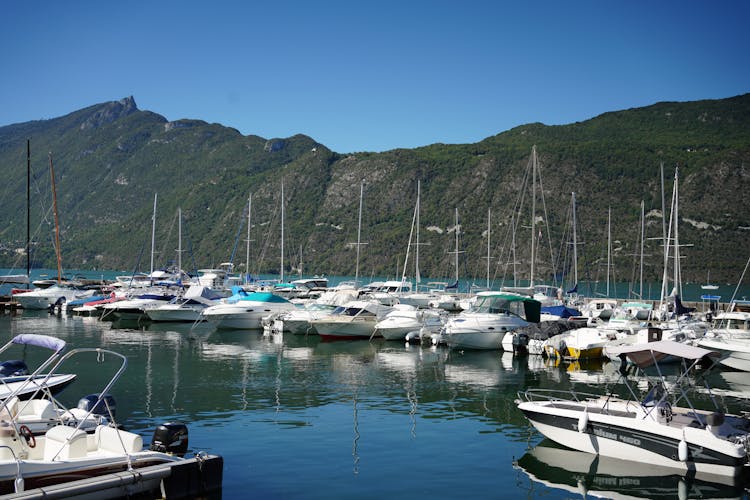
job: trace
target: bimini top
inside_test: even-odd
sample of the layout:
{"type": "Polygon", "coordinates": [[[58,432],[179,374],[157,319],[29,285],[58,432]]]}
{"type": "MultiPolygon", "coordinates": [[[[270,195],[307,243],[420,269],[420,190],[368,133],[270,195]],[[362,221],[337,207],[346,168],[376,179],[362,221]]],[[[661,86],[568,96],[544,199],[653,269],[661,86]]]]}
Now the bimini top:
{"type": "Polygon", "coordinates": [[[608,353],[622,358],[627,357],[634,363],[642,368],[647,367],[669,356],[672,356],[695,361],[707,357],[719,358],[720,353],[703,348],[667,340],[659,341],[633,345],[612,347],[607,349],[608,353]]]}
{"type": "Polygon", "coordinates": [[[38,334],[19,334],[14,337],[11,342],[15,344],[28,345],[33,345],[39,347],[46,348],[58,352],[62,351],[65,347],[66,343],[64,340],[54,337],[38,334]]]}

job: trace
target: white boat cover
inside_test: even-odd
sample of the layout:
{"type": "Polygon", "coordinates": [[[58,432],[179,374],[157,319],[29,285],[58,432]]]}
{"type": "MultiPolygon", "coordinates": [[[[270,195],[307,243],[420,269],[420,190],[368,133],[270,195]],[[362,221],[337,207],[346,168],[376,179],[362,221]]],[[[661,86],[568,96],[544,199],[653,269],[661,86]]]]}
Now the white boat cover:
{"type": "Polygon", "coordinates": [[[639,344],[608,347],[607,351],[609,355],[619,356],[624,355],[641,368],[649,366],[669,356],[692,360],[698,360],[707,356],[718,358],[721,354],[711,350],[667,340],[639,344]]]}

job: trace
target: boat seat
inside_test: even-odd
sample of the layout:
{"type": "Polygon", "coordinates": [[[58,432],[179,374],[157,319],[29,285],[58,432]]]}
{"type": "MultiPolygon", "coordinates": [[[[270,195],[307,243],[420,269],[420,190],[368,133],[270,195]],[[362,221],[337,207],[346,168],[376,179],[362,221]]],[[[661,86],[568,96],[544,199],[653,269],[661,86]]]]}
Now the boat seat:
{"type": "Polygon", "coordinates": [[[18,411],[17,416],[19,420],[23,420],[23,417],[34,417],[34,419],[42,419],[46,420],[55,419],[57,416],[54,406],[51,401],[44,399],[34,399],[32,400],[22,401],[18,403],[18,411]]]}
{"type": "Polygon", "coordinates": [[[139,452],[143,450],[143,445],[142,436],[112,427],[100,425],[95,429],[94,440],[98,451],[119,454],[127,453],[129,454],[139,452]]]}
{"type": "Polygon", "coordinates": [[[18,406],[19,400],[17,396],[13,396],[13,397],[3,403],[2,409],[0,409],[0,420],[4,420],[9,421],[13,420],[16,416],[18,412],[18,406]]]}
{"type": "Polygon", "coordinates": [[[65,460],[85,457],[87,452],[87,435],[85,431],[62,425],[51,427],[45,434],[44,451],[44,460],[51,461],[55,456],[57,460],[65,460]]]}

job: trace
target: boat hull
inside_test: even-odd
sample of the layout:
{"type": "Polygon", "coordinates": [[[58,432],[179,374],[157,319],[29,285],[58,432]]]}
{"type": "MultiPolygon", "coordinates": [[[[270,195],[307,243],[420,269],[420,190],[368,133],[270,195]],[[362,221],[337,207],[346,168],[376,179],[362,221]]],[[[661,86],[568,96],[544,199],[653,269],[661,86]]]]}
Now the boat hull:
{"type": "Polygon", "coordinates": [[[704,338],[699,342],[699,346],[716,351],[722,355],[719,359],[719,363],[730,368],[743,371],[750,371],[750,339],[735,340],[727,341],[720,339],[704,338]]]}
{"type": "Polygon", "coordinates": [[[685,472],[692,470],[703,473],[727,476],[738,476],[746,466],[747,458],[743,451],[725,441],[706,439],[694,440],[690,438],[700,433],[710,433],[704,429],[687,427],[683,428],[674,427],[631,416],[604,415],[592,412],[574,411],[563,407],[567,405],[556,403],[544,404],[533,402],[519,403],[519,408],[536,429],[547,438],[572,449],[603,456],[667,467],[685,472]],[[678,459],[681,440],[685,440],[688,450],[688,459],[684,461],[678,459]],[[554,408],[554,404],[558,404],[559,408],[554,408]]]}

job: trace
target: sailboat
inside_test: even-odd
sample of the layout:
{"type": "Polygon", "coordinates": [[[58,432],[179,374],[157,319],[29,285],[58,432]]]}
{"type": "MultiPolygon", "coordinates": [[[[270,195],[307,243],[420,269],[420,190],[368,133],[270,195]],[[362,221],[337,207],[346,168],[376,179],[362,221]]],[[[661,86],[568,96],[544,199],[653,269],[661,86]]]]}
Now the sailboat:
{"type": "Polygon", "coordinates": [[[30,205],[30,196],[29,192],[30,188],[30,140],[27,140],[27,173],[26,196],[27,203],[26,218],[26,247],[25,251],[26,255],[26,274],[7,274],[0,277],[0,285],[7,284],[24,284],[28,286],[30,282],[30,205]]]}
{"type": "Polygon", "coordinates": [[[57,260],[57,274],[56,284],[49,287],[15,295],[14,300],[20,304],[24,309],[32,309],[39,310],[50,309],[55,306],[59,306],[69,301],[94,295],[94,290],[81,290],[69,284],[62,283],[62,265],[59,232],[59,220],[58,216],[54,170],[51,152],[49,158],[52,191],[53,197],[53,206],[55,226],[55,248],[57,260]]]}
{"type": "Polygon", "coordinates": [[[702,285],[701,284],[701,289],[704,290],[716,290],[719,288],[718,285],[711,284],[710,277],[710,270],[707,275],[707,277],[706,284],[702,285]]]}

